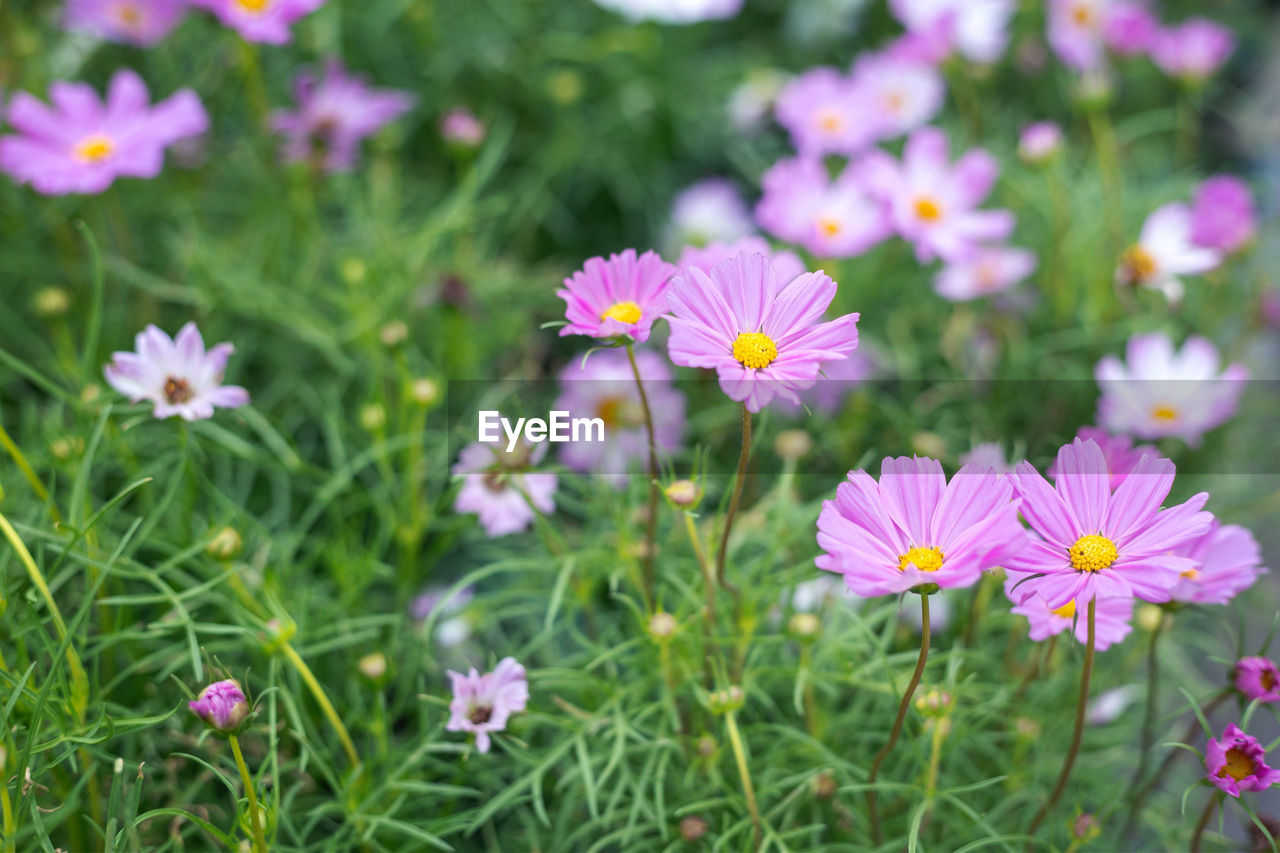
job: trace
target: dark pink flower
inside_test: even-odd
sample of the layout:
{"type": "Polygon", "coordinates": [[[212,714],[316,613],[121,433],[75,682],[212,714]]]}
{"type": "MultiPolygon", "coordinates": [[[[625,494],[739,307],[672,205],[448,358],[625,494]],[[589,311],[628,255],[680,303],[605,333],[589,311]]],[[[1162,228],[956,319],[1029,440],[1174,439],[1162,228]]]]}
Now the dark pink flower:
{"type": "Polygon", "coordinates": [[[1280,702],[1280,669],[1275,662],[1260,656],[1241,658],[1236,664],[1233,671],[1233,681],[1236,688],[1250,701],[1273,702],[1280,702]]]}
{"type": "Polygon", "coordinates": [[[1196,190],[1192,208],[1191,239],[1198,245],[1228,253],[1235,252],[1253,240],[1257,231],[1257,216],[1253,196],[1247,183],[1233,175],[1218,175],[1205,180],[1196,190]]]}
{"type": "Polygon", "coordinates": [[[1103,26],[1103,37],[1106,44],[1111,50],[1120,55],[1136,55],[1145,53],[1150,50],[1158,34],[1160,27],[1159,21],[1145,3],[1122,1],[1113,4],[1107,12],[1103,26]]]}
{"type": "Polygon", "coordinates": [[[1280,781],[1280,770],[1270,768],[1265,762],[1265,750],[1257,739],[1247,734],[1234,724],[1228,724],[1221,739],[1210,739],[1207,745],[1204,763],[1208,781],[1230,796],[1238,798],[1242,791],[1263,791],[1280,781]]]}
{"type": "Polygon", "coordinates": [[[188,702],[190,710],[198,716],[211,728],[224,733],[233,733],[240,728],[252,711],[240,686],[235,680],[228,679],[209,684],[201,692],[196,700],[188,702]]]}

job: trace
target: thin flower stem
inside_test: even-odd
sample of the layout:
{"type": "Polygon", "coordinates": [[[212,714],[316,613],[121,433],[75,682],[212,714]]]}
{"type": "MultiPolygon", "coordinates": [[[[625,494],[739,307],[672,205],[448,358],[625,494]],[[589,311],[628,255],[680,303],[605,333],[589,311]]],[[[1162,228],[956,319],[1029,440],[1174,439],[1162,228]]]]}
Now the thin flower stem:
{"type": "Polygon", "coordinates": [[[0,744],[0,812],[3,816],[4,853],[15,853],[16,848],[15,839],[15,826],[12,807],[7,785],[4,781],[9,776],[6,772],[7,752],[4,746],[0,744]]]}
{"type": "Polygon", "coordinates": [[[235,735],[230,735],[228,739],[245,789],[254,841],[254,848],[257,853],[267,853],[268,849],[261,824],[261,819],[253,780],[246,765],[238,740],[235,735]]]}
{"type": "Polygon", "coordinates": [[[732,494],[716,558],[716,578],[719,585],[729,591],[736,601],[740,600],[740,592],[736,586],[728,581],[725,572],[729,539],[739,504],[744,485],[749,460],[752,430],[752,415],[744,403],[742,410],[742,438],[740,455],[732,494]]]}
{"type": "Polygon", "coordinates": [[[1071,743],[1058,779],[1050,796],[1035,815],[1027,834],[1034,836],[1035,832],[1064,790],[1079,750],[1082,738],[1091,675],[1094,661],[1096,641],[1096,597],[1089,602],[1087,617],[1087,638],[1086,651],[1071,743]]]}
{"type": "Polygon", "coordinates": [[[758,849],[762,836],[762,826],[757,803],[741,737],[736,722],[734,711],[728,711],[725,715],[728,732],[735,759],[741,779],[753,827],[753,849],[758,849]]]}
{"type": "Polygon", "coordinates": [[[656,440],[651,410],[635,356],[633,343],[628,342],[625,347],[635,380],[643,414],[648,442],[648,460],[649,488],[644,559],[644,588],[642,592],[646,603],[653,602],[656,590],[655,558],[657,513],[658,509],[658,483],[659,475],[656,440]]]}
{"type": "Polygon", "coordinates": [[[1191,853],[1200,853],[1202,837],[1215,810],[1221,799],[1221,795],[1216,795],[1211,797],[1197,823],[1192,836],[1190,848],[1191,853]]]}
{"type": "Polygon", "coordinates": [[[888,741],[875,755],[868,776],[867,802],[873,840],[877,846],[882,843],[883,839],[874,786],[882,763],[891,752],[900,736],[911,699],[923,675],[930,646],[931,627],[930,623],[929,594],[920,592],[921,606],[921,646],[914,672],[901,700],[888,741]]]}
{"type": "Polygon", "coordinates": [[[336,730],[352,766],[359,766],[361,762],[358,753],[346,728],[320,684],[309,667],[292,646],[286,642],[280,648],[298,672],[321,707],[322,711],[336,730]]]}
{"type": "Polygon", "coordinates": [[[51,502],[49,493],[25,456],[6,430],[0,424],[0,445],[6,450],[41,501],[48,504],[51,518],[57,524],[61,523],[62,519],[56,506],[51,502]]]}
{"type": "Polygon", "coordinates": [[[716,586],[714,570],[707,557],[692,516],[689,512],[681,510],[687,534],[703,576],[706,601],[706,610],[703,621],[704,667],[704,675],[708,686],[713,682],[713,674],[710,657],[714,643],[713,635],[716,622],[716,586]]]}
{"type": "Polygon", "coordinates": [[[1141,733],[1139,760],[1129,788],[1136,792],[1147,771],[1155,737],[1154,726],[1158,688],[1158,642],[1166,617],[1165,611],[1161,609],[1159,619],[1153,629],[1148,649],[1146,697],[1141,733]]]}

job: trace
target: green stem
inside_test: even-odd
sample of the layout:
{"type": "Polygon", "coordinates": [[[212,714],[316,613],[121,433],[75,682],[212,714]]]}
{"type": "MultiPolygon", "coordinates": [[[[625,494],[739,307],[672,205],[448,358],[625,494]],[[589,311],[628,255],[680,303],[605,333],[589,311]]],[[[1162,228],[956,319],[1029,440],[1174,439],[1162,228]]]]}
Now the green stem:
{"type": "Polygon", "coordinates": [[[900,736],[911,699],[922,677],[925,668],[930,646],[931,627],[928,594],[920,592],[922,628],[920,652],[910,681],[902,697],[888,741],[875,755],[868,776],[867,800],[873,840],[877,846],[882,843],[883,839],[874,786],[882,763],[891,752],[900,736]]]}
{"type": "Polygon", "coordinates": [[[1190,847],[1191,853],[1199,853],[1203,834],[1211,818],[1216,806],[1220,803],[1221,795],[1214,795],[1208,802],[1204,811],[1198,821],[1194,830],[1190,847]]]}
{"type": "Polygon", "coordinates": [[[740,733],[736,723],[735,711],[728,711],[725,716],[728,733],[747,802],[753,827],[753,849],[758,849],[762,836],[762,826],[753,786],[740,733]]]}
{"type": "Polygon", "coordinates": [[[7,751],[4,746],[0,746],[0,811],[3,815],[4,853],[16,853],[15,827],[12,806],[6,782],[8,775],[6,771],[7,761],[7,751]]]}
{"type": "Polygon", "coordinates": [[[336,731],[352,765],[359,766],[361,762],[358,753],[346,728],[322,687],[307,664],[287,641],[281,646],[281,650],[298,672],[319,704],[321,709],[336,731]]]}
{"type": "Polygon", "coordinates": [[[719,585],[729,591],[736,601],[740,601],[740,592],[736,586],[728,581],[725,572],[730,535],[739,505],[745,481],[749,458],[752,432],[752,415],[744,403],[742,410],[742,438],[740,454],[733,490],[716,558],[716,578],[719,585]]]}
{"type": "Polygon", "coordinates": [[[261,824],[261,816],[259,812],[258,803],[253,780],[249,772],[236,736],[231,734],[228,739],[245,789],[254,841],[254,848],[257,853],[267,853],[268,849],[261,824]]]}
{"type": "Polygon", "coordinates": [[[1145,777],[1155,737],[1154,726],[1158,688],[1158,640],[1166,618],[1165,610],[1161,610],[1159,618],[1152,631],[1151,638],[1148,648],[1146,698],[1141,733],[1139,761],[1129,787],[1133,791],[1137,791],[1140,784],[1145,777]]]}
{"type": "Polygon", "coordinates": [[[625,347],[635,380],[643,414],[648,442],[648,459],[649,487],[644,558],[644,587],[642,591],[646,605],[651,604],[656,590],[655,558],[659,479],[656,440],[651,410],[635,356],[633,343],[628,342],[625,347]]]}
{"type": "Polygon", "coordinates": [[[49,504],[51,519],[58,525],[62,520],[57,508],[50,500],[50,495],[25,456],[4,427],[0,424],[0,444],[9,454],[23,475],[42,502],[49,504]]]}

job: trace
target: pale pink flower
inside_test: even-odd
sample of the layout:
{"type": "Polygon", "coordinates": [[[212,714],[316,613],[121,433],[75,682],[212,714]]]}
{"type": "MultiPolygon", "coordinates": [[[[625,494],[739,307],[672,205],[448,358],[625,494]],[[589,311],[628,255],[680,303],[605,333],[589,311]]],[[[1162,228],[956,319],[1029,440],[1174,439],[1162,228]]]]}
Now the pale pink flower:
{"type": "Polygon", "coordinates": [[[762,237],[750,235],[729,243],[712,242],[702,246],[689,245],[682,250],[676,266],[682,269],[689,266],[694,266],[708,273],[721,262],[739,254],[760,254],[769,258],[780,283],[785,284],[807,271],[804,262],[797,254],[787,250],[776,250],[762,237]]]}
{"type": "Polygon", "coordinates": [[[754,228],[750,211],[742,194],[732,182],[723,178],[707,178],[687,187],[677,195],[672,205],[665,244],[674,247],[689,245],[698,246],[713,243],[730,243],[753,234],[754,228]]]}
{"type": "Polygon", "coordinates": [[[487,130],[484,124],[470,110],[463,108],[455,108],[447,111],[440,119],[439,126],[442,138],[449,143],[468,148],[478,147],[484,140],[487,130]]]}
{"type": "Polygon", "coordinates": [[[249,403],[249,394],[243,387],[222,384],[226,364],[235,347],[229,343],[221,343],[207,350],[195,322],[189,322],[182,327],[173,340],[155,325],[149,325],[135,337],[135,352],[114,352],[112,362],[104,368],[105,379],[114,389],[134,402],[148,400],[154,404],[153,415],[161,419],[177,415],[190,422],[212,417],[215,407],[234,408],[249,403]]]}
{"type": "Polygon", "coordinates": [[[509,453],[504,445],[476,442],[464,448],[451,472],[464,480],[454,503],[454,512],[476,514],[487,535],[494,538],[523,531],[535,521],[537,511],[549,516],[555,510],[554,495],[557,488],[557,476],[553,473],[532,471],[545,455],[547,446],[544,442],[533,447],[521,442],[509,453]]]}
{"type": "Polygon", "coordinates": [[[1197,187],[1193,201],[1191,217],[1191,239],[1195,244],[1229,254],[1239,250],[1251,242],[1256,235],[1258,226],[1257,217],[1253,196],[1248,184],[1238,177],[1223,174],[1208,178],[1197,187]]]}
{"type": "Polygon", "coordinates": [[[1025,126],[1020,135],[1018,149],[1019,156],[1028,163],[1041,164],[1050,161],[1061,150],[1063,135],[1060,126],[1053,121],[1040,121],[1025,126]]]}
{"type": "Polygon", "coordinates": [[[908,32],[943,46],[942,57],[954,52],[976,63],[989,64],[999,60],[1007,47],[1009,22],[1017,6],[1016,0],[890,0],[890,9],[908,32]]]}
{"type": "Polygon", "coordinates": [[[1262,566],[1260,547],[1250,531],[1238,525],[1221,525],[1216,521],[1207,533],[1175,552],[1197,561],[1198,567],[1183,571],[1172,593],[1172,600],[1198,604],[1226,604],[1233,597],[1251,586],[1267,569],[1262,566]]]}
{"type": "Polygon", "coordinates": [[[873,129],[876,137],[883,140],[892,139],[913,131],[930,121],[942,108],[946,92],[945,83],[936,67],[931,64],[885,53],[863,55],[854,63],[851,76],[852,85],[859,91],[864,110],[860,117],[861,126],[873,129]]]}
{"type": "Polygon", "coordinates": [[[857,164],[847,166],[834,181],[830,179],[822,162],[816,159],[800,158],[779,161],[766,172],[762,179],[763,195],[755,210],[756,221],[768,232],[781,239],[798,244],[819,258],[840,258],[860,255],[889,236],[891,229],[879,203],[869,196],[857,164]]]}
{"type": "Polygon", "coordinates": [[[1130,0],[1121,0],[1111,4],[1107,11],[1103,26],[1103,37],[1107,46],[1115,53],[1124,56],[1132,56],[1146,53],[1152,48],[1160,29],[1159,21],[1144,2],[1134,2],[1130,0]]]}
{"type": "Polygon", "coordinates": [[[998,474],[1006,474],[1012,472],[1013,466],[1008,459],[1004,448],[1001,444],[994,442],[986,442],[974,446],[967,452],[960,454],[958,461],[961,466],[981,466],[990,468],[998,474]]]}
{"type": "MultiPolygon", "coordinates": [[[[1042,641],[1074,627],[1073,636],[1081,643],[1087,643],[1087,615],[1088,601],[1070,600],[1062,606],[1052,610],[1040,595],[1033,594],[1024,600],[1021,592],[1016,586],[1021,576],[1007,578],[1004,586],[1006,595],[1013,604],[1012,612],[1027,618],[1029,623],[1029,638],[1034,641],[1042,641]]],[[[1099,652],[1121,641],[1132,631],[1133,599],[1125,597],[1098,598],[1095,613],[1095,647],[1099,652]]]]}
{"type": "MultiPolygon", "coordinates": [[[[1098,445],[1102,452],[1109,477],[1110,488],[1113,492],[1134,469],[1144,455],[1160,456],[1158,449],[1150,444],[1134,445],[1131,437],[1121,434],[1111,434],[1105,429],[1089,426],[1079,428],[1075,438],[1092,441],[1098,445]]],[[[1056,460],[1046,472],[1051,479],[1057,476],[1056,460]]]]}
{"type": "Polygon", "coordinates": [[[160,41],[176,28],[185,16],[189,6],[187,0],[68,0],[65,11],[65,25],[71,29],[88,31],[103,39],[143,46],[150,46],[160,41]]]}
{"type": "Polygon", "coordinates": [[[1114,0],[1048,0],[1047,13],[1047,37],[1049,44],[1062,62],[1077,71],[1088,71],[1098,69],[1105,61],[1105,45],[1104,36],[1107,18],[1114,0]]]}
{"type": "Polygon", "coordinates": [[[1215,268],[1221,263],[1222,256],[1219,251],[1196,244],[1192,237],[1193,218],[1191,209],[1183,203],[1169,203],[1153,211],[1144,223],[1138,242],[1126,249],[1117,268],[1116,279],[1119,284],[1150,288],[1162,293],[1170,302],[1179,303],[1184,293],[1181,276],[1201,274],[1215,268]]]}
{"type": "Polygon", "coordinates": [[[1208,19],[1197,17],[1186,20],[1182,24],[1163,30],[1156,35],[1151,50],[1151,56],[1156,65],[1168,74],[1195,84],[1202,82],[1219,69],[1235,49],[1235,38],[1229,29],[1208,19]]]}
{"type": "Polygon", "coordinates": [[[192,5],[203,7],[215,15],[224,25],[234,29],[247,41],[279,45],[288,43],[291,39],[290,27],[298,20],[324,5],[325,0],[191,0],[192,5]]]}
{"type": "Polygon", "coordinates": [[[1023,249],[1001,246],[984,246],[977,249],[972,256],[948,265],[935,276],[934,287],[938,294],[952,301],[965,301],[987,296],[1009,290],[1023,280],[1035,270],[1038,262],[1034,253],[1023,249]]]}
{"type": "Polygon", "coordinates": [[[819,156],[826,154],[850,155],[864,150],[877,139],[878,126],[869,119],[870,106],[864,90],[848,76],[833,68],[821,67],[809,70],[790,81],[778,95],[775,110],[776,121],[790,133],[793,144],[802,155],[819,156]]]}
{"type": "Polygon", "coordinates": [[[602,339],[625,338],[643,344],[649,337],[654,321],[667,311],[667,294],[671,277],[677,269],[650,250],[638,256],[635,250],[629,248],[618,254],[587,259],[582,269],[564,280],[565,287],[555,294],[565,301],[567,323],[560,331],[561,336],[580,334],[602,339]]]}
{"type": "Polygon", "coordinates": [[[491,745],[491,733],[505,730],[511,715],[525,711],[529,697],[527,677],[524,668],[510,656],[501,660],[492,672],[481,675],[473,666],[466,675],[451,671],[447,671],[452,683],[453,697],[450,703],[450,718],[446,726],[447,731],[465,731],[474,734],[477,751],[487,754],[491,745]]]}

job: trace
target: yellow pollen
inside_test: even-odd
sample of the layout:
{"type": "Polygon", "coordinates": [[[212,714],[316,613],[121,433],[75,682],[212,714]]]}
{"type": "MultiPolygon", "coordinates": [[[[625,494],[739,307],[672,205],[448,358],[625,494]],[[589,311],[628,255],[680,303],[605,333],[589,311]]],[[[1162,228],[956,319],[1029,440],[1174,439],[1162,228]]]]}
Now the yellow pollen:
{"type": "Polygon", "coordinates": [[[250,13],[260,13],[266,10],[272,0],[235,0],[236,4],[243,10],[250,13]]]}
{"type": "Polygon", "coordinates": [[[1092,22],[1093,16],[1091,8],[1087,4],[1079,3],[1072,6],[1071,16],[1075,24],[1082,27],[1089,26],[1092,22]]]}
{"type": "Polygon", "coordinates": [[[615,304],[602,314],[602,319],[613,319],[621,323],[628,324],[635,324],[641,319],[642,313],[641,309],[635,302],[623,301],[615,304]]]}
{"type": "Polygon", "coordinates": [[[1158,405],[1152,410],[1151,415],[1155,420],[1159,421],[1168,422],[1176,420],[1178,416],[1178,412],[1174,407],[1167,405],[1158,405]]]}
{"type": "Polygon", "coordinates": [[[918,218],[927,222],[934,222],[940,219],[942,215],[942,211],[937,202],[930,198],[926,197],[921,197],[915,201],[914,208],[916,214],[918,218]]]}
{"type": "Polygon", "coordinates": [[[1157,269],[1156,261],[1148,251],[1139,245],[1135,244],[1126,249],[1122,257],[1122,266],[1129,280],[1134,283],[1142,283],[1153,277],[1157,269]]]}
{"type": "Polygon", "coordinates": [[[166,379],[163,389],[166,399],[171,404],[178,404],[188,402],[194,395],[194,394],[188,382],[184,379],[171,376],[166,379]]]}
{"type": "Polygon", "coordinates": [[[121,24],[127,28],[133,28],[139,25],[142,21],[143,15],[141,10],[137,6],[132,3],[125,3],[120,6],[117,11],[117,15],[121,24]]]}
{"type": "Polygon", "coordinates": [[[1199,570],[1193,568],[1184,571],[1180,573],[1180,577],[1188,580],[1197,581],[1200,573],[1199,570]]]}
{"type": "Polygon", "coordinates": [[[817,123],[820,130],[830,133],[835,133],[843,129],[844,125],[844,118],[839,113],[832,110],[826,110],[818,114],[817,123]]]}
{"type": "Polygon", "coordinates": [[[733,357],[745,367],[753,369],[763,369],[773,362],[778,356],[778,351],[776,345],[771,338],[761,332],[745,332],[739,334],[733,345],[732,352],[733,357]]]}
{"type": "Polygon", "coordinates": [[[1109,539],[1100,535],[1087,535],[1080,538],[1068,550],[1071,564],[1076,570],[1086,572],[1098,572],[1108,568],[1118,559],[1118,552],[1114,543],[1109,539]]]}
{"type": "Polygon", "coordinates": [[[111,138],[103,134],[94,134],[84,139],[75,146],[74,155],[79,161],[90,164],[99,162],[111,156],[115,150],[115,144],[111,138]]]}
{"type": "Polygon", "coordinates": [[[901,111],[906,103],[906,97],[900,91],[892,91],[885,94],[882,100],[882,104],[886,110],[892,113],[897,113],[901,111]]]}
{"type": "Polygon", "coordinates": [[[838,220],[828,217],[821,217],[816,221],[816,226],[821,235],[827,237],[836,237],[842,230],[842,225],[838,220]]]}
{"type": "Polygon", "coordinates": [[[913,547],[899,557],[899,570],[904,572],[908,564],[914,564],[917,569],[926,572],[936,572],[942,567],[944,556],[942,551],[935,547],[913,547]]]}
{"type": "Polygon", "coordinates": [[[1076,612],[1076,605],[1073,599],[1066,604],[1051,611],[1054,615],[1068,619],[1073,618],[1076,612]]]}
{"type": "Polygon", "coordinates": [[[1225,778],[1229,776],[1237,781],[1240,781],[1255,774],[1254,761],[1244,751],[1233,748],[1228,750],[1225,755],[1225,765],[1219,769],[1217,774],[1219,778],[1225,778]]]}

